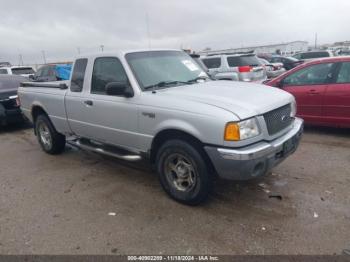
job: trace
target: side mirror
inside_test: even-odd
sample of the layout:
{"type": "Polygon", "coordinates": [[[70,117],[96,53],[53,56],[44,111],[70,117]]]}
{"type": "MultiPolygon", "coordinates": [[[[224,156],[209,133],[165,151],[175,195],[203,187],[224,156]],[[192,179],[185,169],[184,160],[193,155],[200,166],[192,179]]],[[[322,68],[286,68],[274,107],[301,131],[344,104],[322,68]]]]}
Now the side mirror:
{"type": "Polygon", "coordinates": [[[106,85],[106,93],[107,95],[116,96],[123,96],[128,98],[133,96],[134,95],[132,90],[127,82],[111,82],[106,85]]]}

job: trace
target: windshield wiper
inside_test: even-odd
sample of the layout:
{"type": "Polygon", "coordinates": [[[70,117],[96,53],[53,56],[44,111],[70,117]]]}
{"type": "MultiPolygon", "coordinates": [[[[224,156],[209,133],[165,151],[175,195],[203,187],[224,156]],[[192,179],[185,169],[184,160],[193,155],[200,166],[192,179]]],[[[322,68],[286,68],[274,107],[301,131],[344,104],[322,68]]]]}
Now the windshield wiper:
{"type": "Polygon", "coordinates": [[[158,83],[157,84],[151,85],[144,87],[145,90],[157,88],[155,87],[164,87],[174,85],[181,84],[185,84],[188,82],[178,81],[162,81],[158,83]]]}
{"type": "Polygon", "coordinates": [[[193,79],[187,81],[186,83],[190,84],[191,83],[195,83],[200,80],[206,80],[209,78],[205,76],[200,76],[198,77],[197,77],[193,79]]]}
{"type": "Polygon", "coordinates": [[[207,77],[201,76],[199,77],[195,77],[197,78],[186,81],[162,81],[156,84],[151,85],[144,87],[144,90],[154,89],[158,87],[165,87],[173,85],[184,84],[188,84],[195,83],[199,80],[206,80],[209,78],[207,77]]]}

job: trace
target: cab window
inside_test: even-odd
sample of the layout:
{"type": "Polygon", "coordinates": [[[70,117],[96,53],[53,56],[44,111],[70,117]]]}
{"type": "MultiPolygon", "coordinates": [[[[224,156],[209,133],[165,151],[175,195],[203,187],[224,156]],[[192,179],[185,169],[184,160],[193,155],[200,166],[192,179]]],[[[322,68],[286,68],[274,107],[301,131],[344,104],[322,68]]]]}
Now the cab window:
{"type": "Polygon", "coordinates": [[[128,83],[128,78],[125,71],[123,66],[118,58],[112,57],[102,57],[96,59],[94,63],[92,78],[91,91],[92,94],[97,94],[106,95],[106,85],[111,82],[128,83]]]}

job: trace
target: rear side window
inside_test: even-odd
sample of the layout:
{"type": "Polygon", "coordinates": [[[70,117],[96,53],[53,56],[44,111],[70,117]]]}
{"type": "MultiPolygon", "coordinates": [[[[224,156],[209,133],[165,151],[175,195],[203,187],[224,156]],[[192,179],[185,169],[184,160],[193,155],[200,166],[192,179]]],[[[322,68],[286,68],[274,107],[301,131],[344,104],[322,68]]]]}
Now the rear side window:
{"type": "Polygon", "coordinates": [[[72,75],[71,83],[71,87],[70,88],[72,92],[81,92],[83,88],[84,80],[85,73],[88,60],[84,58],[85,59],[77,59],[75,63],[72,75]]]}
{"type": "Polygon", "coordinates": [[[5,69],[0,69],[0,74],[7,74],[7,70],[5,69]]]}
{"type": "Polygon", "coordinates": [[[91,93],[96,94],[102,94],[102,95],[106,94],[106,84],[113,82],[128,82],[127,76],[123,66],[118,58],[114,57],[102,57],[95,60],[94,65],[92,79],[91,93]]]}
{"type": "Polygon", "coordinates": [[[208,58],[202,59],[203,62],[208,69],[219,68],[221,67],[221,58],[219,57],[215,58],[208,58]]]}
{"type": "Polygon", "coordinates": [[[340,70],[338,74],[336,83],[350,83],[350,62],[344,62],[346,63],[342,63],[340,70]]]}
{"type": "Polygon", "coordinates": [[[257,58],[256,56],[230,56],[232,57],[227,57],[227,60],[229,67],[233,67],[250,66],[257,66],[261,65],[261,64],[257,58]]]}

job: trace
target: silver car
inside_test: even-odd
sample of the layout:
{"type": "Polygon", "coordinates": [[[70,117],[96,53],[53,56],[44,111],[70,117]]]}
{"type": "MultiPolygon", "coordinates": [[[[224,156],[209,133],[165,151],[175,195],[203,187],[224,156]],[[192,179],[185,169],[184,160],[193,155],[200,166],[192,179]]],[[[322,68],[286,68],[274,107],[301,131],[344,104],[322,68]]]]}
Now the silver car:
{"type": "Polygon", "coordinates": [[[228,80],[250,82],[255,82],[260,83],[266,80],[267,78],[266,70],[259,60],[255,54],[250,53],[246,54],[227,54],[209,55],[201,59],[205,65],[209,70],[209,74],[214,78],[218,80],[228,80]]]}

